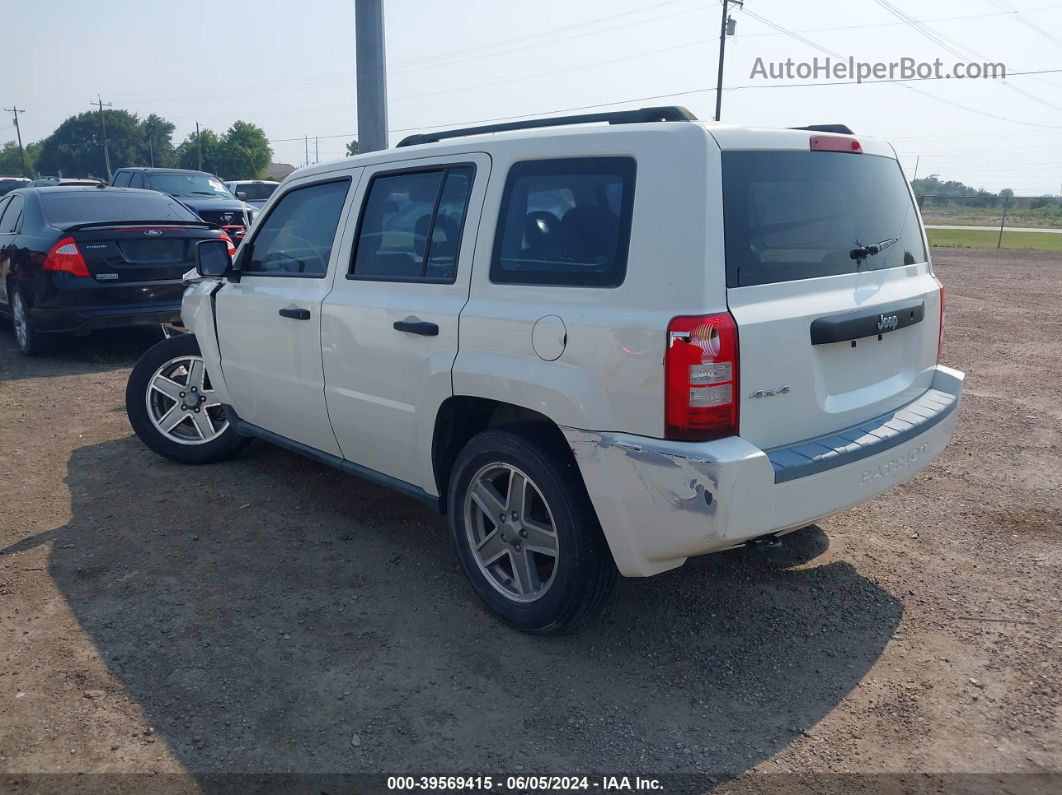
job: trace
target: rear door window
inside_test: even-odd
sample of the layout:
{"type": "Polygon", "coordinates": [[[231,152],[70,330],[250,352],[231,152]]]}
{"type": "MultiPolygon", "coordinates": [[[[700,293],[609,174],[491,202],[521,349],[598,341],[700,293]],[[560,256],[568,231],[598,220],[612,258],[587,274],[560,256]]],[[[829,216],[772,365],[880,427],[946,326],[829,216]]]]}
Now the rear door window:
{"type": "Polygon", "coordinates": [[[458,165],[443,168],[377,175],[372,179],[361,217],[355,253],[349,278],[374,280],[454,282],[462,232],[475,170],[472,165],[458,165]]]}
{"type": "Polygon", "coordinates": [[[324,277],[327,272],[333,242],[350,183],[349,178],[295,188],[285,193],[273,207],[268,216],[257,224],[257,232],[251,243],[248,260],[241,270],[250,275],[310,277],[324,277]]]}
{"type": "Polygon", "coordinates": [[[925,262],[927,258],[917,214],[904,177],[895,159],[880,156],[834,152],[739,151],[722,154],[724,229],[728,288],[804,279],[925,262]]]}
{"type": "Polygon", "coordinates": [[[517,162],[511,167],[504,190],[490,273],[491,281],[503,283],[612,287],[622,283],[625,275],[634,197],[635,160],[625,157],[601,157],[517,162]]]}

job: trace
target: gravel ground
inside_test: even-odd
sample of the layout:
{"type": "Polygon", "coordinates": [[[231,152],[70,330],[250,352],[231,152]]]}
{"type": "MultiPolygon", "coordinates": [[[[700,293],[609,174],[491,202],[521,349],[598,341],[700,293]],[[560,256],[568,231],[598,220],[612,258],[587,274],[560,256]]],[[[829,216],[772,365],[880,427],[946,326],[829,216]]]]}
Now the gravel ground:
{"type": "MultiPolygon", "coordinates": [[[[73,779],[23,777],[35,773],[183,773],[154,779],[188,791],[222,789],[212,774],[239,772],[538,773],[711,773],[728,788],[758,789],[783,781],[759,773],[1058,774],[1062,769],[1060,531],[1062,504],[1062,257],[1036,252],[937,250],[936,263],[948,290],[945,360],[968,374],[956,439],[925,472],[900,488],[790,536],[780,553],[731,552],[702,558],[653,579],[621,581],[603,617],[575,634],[558,638],[527,637],[509,630],[484,613],[455,565],[442,520],[414,501],[260,443],[222,466],[180,467],[152,454],[131,435],[122,404],[128,368],[154,340],[151,333],[102,334],[70,342],[53,358],[20,358],[8,326],[0,339],[0,614],[0,789],[64,789],[73,779]]],[[[1032,777],[1006,781],[1043,792],[1060,781],[1032,777]]],[[[1002,780],[975,776],[960,787],[993,789],[1002,780]]]]}

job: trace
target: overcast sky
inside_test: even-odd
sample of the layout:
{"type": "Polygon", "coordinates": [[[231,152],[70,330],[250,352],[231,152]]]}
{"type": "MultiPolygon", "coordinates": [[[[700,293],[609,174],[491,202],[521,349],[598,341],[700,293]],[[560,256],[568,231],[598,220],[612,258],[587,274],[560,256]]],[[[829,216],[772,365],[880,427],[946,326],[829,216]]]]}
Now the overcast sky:
{"type": "MultiPolygon", "coordinates": [[[[1009,186],[1021,195],[1062,192],[1062,0],[910,0],[798,3],[791,0],[747,0],[748,14],[736,8],[737,35],[728,39],[722,121],[770,127],[836,122],[895,142],[909,177],[920,154],[919,176],[935,173],[994,191],[1009,186]],[[750,78],[754,62],[826,57],[812,46],[866,61],[942,58],[948,68],[960,55],[1005,63],[1008,72],[1058,71],[998,80],[940,80],[901,84],[810,86],[750,78]],[[931,26],[925,35],[890,12],[888,5],[931,26]],[[763,20],[800,35],[802,42],[763,20]]],[[[274,142],[275,160],[299,165],[306,159],[302,136],[310,135],[309,160],[316,160],[313,137],[319,137],[320,160],[342,157],[345,142],[356,131],[353,0],[263,0],[232,4],[197,0],[2,0],[5,60],[0,75],[0,105],[24,107],[23,139],[41,139],[68,115],[86,110],[99,92],[105,101],[145,116],[154,111],[177,124],[176,143],[199,123],[222,133],[236,118],[260,124],[274,142]]],[[[719,0],[446,0],[385,0],[391,138],[393,143],[409,131],[609,103],[605,109],[665,104],[683,104],[704,119],[713,115],[720,14],[719,0]]],[[[0,141],[15,138],[9,113],[0,116],[0,141]]]]}

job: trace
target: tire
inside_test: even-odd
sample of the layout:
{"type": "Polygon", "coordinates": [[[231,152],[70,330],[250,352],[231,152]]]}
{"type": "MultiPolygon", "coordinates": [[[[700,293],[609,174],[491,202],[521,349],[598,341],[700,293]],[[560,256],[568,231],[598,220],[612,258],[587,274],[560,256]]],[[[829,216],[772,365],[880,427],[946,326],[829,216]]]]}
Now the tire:
{"type": "Polygon", "coordinates": [[[43,334],[34,329],[34,325],[30,317],[19,287],[15,286],[8,291],[11,298],[11,318],[17,344],[21,352],[27,356],[37,356],[53,352],[57,348],[58,339],[56,335],[43,334]]]}
{"type": "Polygon", "coordinates": [[[529,425],[490,429],[472,438],[457,457],[449,485],[449,525],[459,563],[478,595],[492,612],[522,631],[538,634],[560,634],[600,612],[616,580],[616,568],[570,451],[558,444],[543,443],[543,434],[529,425]],[[516,495],[522,478],[526,480],[523,500],[514,500],[513,483],[517,483],[516,495]],[[488,521],[486,509],[494,507],[488,521]],[[513,508],[520,514],[514,521],[513,508]]]}
{"type": "Polygon", "coordinates": [[[161,341],[145,352],[134,367],[127,382],[126,397],[127,414],[132,428],[144,444],[156,453],[179,463],[190,464],[211,463],[229,458],[251,440],[238,435],[226,418],[220,404],[211,400],[213,392],[197,340],[192,334],[180,334],[161,341]]]}

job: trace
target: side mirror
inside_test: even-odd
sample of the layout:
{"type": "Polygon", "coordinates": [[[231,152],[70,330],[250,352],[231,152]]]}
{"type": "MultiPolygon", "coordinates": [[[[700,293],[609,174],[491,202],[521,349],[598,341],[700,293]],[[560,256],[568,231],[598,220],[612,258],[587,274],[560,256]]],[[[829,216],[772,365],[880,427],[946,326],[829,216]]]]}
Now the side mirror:
{"type": "Polygon", "coordinates": [[[237,191],[236,193],[236,197],[241,200],[246,200],[247,196],[246,192],[242,191],[237,191]]]}
{"type": "Polygon", "coordinates": [[[196,245],[194,257],[196,271],[203,277],[221,277],[227,274],[232,268],[232,261],[228,251],[228,242],[218,239],[200,240],[196,245]]]}

